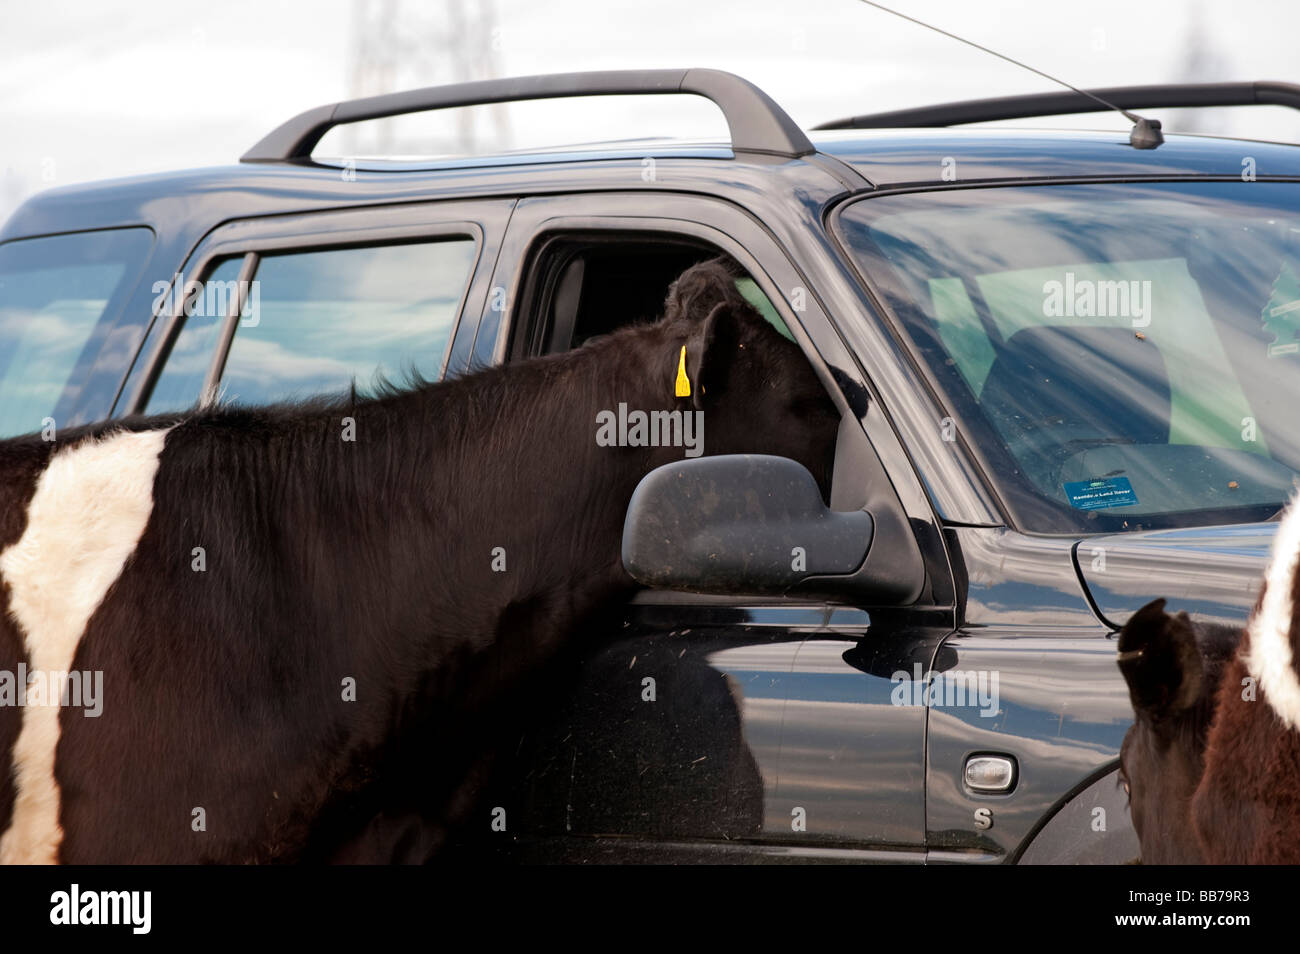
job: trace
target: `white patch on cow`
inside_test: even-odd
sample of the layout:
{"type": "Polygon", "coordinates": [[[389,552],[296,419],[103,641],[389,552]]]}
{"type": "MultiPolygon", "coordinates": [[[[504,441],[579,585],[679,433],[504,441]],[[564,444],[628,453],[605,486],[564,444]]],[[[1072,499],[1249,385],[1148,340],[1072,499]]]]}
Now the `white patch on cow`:
{"type": "Polygon", "coordinates": [[[1243,662],[1262,690],[1269,705],[1290,729],[1300,729],[1300,683],[1294,666],[1291,636],[1294,609],[1292,598],[1293,583],[1300,558],[1300,496],[1296,496],[1288,506],[1274,539],[1270,564],[1266,573],[1264,598],[1248,629],[1249,645],[1243,656],[1243,662]]]}
{"type": "MultiPolygon", "coordinates": [[[[0,554],[0,577],[10,586],[10,614],[23,632],[29,671],[71,672],[75,654],[91,617],[135,549],[145,529],[153,506],[153,486],[167,430],[119,433],[57,452],[40,477],[29,505],[27,525],[22,537],[0,554]]],[[[59,822],[60,792],[54,771],[60,729],[58,700],[28,699],[13,752],[13,774],[16,791],[11,822],[0,841],[0,863],[56,863],[63,832],[59,822]]]]}

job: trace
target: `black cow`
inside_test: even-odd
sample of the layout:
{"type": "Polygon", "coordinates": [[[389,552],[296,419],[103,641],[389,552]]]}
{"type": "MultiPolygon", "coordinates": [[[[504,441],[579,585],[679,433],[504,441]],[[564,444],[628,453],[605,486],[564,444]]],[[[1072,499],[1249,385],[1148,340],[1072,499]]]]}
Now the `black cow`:
{"type": "Polygon", "coordinates": [[[663,319],[594,339],[579,350],[377,395],[268,407],[226,407],[97,425],[44,441],[36,435],[0,443],[0,673],[27,671],[25,704],[0,706],[0,757],[14,768],[0,782],[0,861],[140,863],[420,860],[431,856],[474,807],[466,796],[479,765],[477,725],[488,723],[543,661],[634,588],[620,562],[620,535],[628,499],[645,472],[684,455],[682,446],[602,446],[595,440],[599,416],[619,408],[703,413],[706,454],[767,453],[796,459],[827,489],[837,414],[800,350],[762,319],[736,291],[734,266],[715,260],[685,272],[670,291],[663,319]],[[95,699],[93,673],[102,673],[102,697],[95,699]]]}

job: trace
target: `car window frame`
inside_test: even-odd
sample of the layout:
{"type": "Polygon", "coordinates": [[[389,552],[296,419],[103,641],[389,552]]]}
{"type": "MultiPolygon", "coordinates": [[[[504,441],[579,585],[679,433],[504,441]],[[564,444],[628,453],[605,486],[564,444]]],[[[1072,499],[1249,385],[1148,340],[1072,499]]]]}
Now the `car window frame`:
{"type": "MultiPolygon", "coordinates": [[[[529,287],[534,282],[538,256],[555,237],[608,235],[689,239],[731,256],[769,299],[844,418],[841,426],[857,432],[856,458],[845,457],[847,479],[832,482],[832,505],[841,510],[864,506],[880,514],[887,505],[897,513],[903,531],[913,534],[926,574],[926,583],[915,603],[901,607],[862,600],[847,590],[832,596],[795,593],[769,598],[748,594],[702,594],[642,588],[624,605],[622,633],[733,629],[740,643],[756,632],[788,647],[780,664],[793,680],[806,673],[798,660],[810,641],[843,640],[843,650],[859,641],[913,639],[924,630],[935,645],[955,630],[955,580],[939,524],[910,461],[902,452],[881,403],[832,318],[803,262],[752,213],[718,198],[695,195],[605,192],[538,196],[520,200],[491,282],[499,308],[484,319],[473,349],[480,365],[496,366],[531,355],[513,353],[512,341],[526,339],[530,324],[545,317],[530,310],[529,287]],[[804,307],[796,310],[791,295],[798,289],[804,307]],[[866,475],[875,473],[884,479],[876,485],[866,475]],[[906,637],[899,634],[900,620],[906,620],[906,637]],[[727,614],[727,622],[718,625],[718,613],[727,614]]],[[[896,727],[896,738],[921,753],[914,787],[919,823],[902,844],[864,839],[849,850],[871,860],[918,861],[925,859],[925,735],[929,713],[917,709],[914,722],[896,727]]],[[[568,834],[540,832],[527,843],[543,857],[601,835],[587,831],[568,834]]],[[[712,836],[691,843],[618,833],[613,840],[628,844],[671,844],[667,850],[678,860],[687,860],[686,843],[716,848],[726,843],[712,836]]],[[[765,826],[756,843],[788,845],[778,831],[765,826]]],[[[786,689],[786,700],[801,699],[793,689],[786,689]]],[[[845,676],[859,677],[846,663],[845,676]]]]}
{"type": "MultiPolygon", "coordinates": [[[[243,257],[239,278],[246,281],[262,255],[371,247],[468,238],[475,242],[472,260],[438,369],[438,380],[446,375],[454,344],[466,324],[477,324],[487,298],[487,281],[496,260],[514,202],[513,198],[407,204],[258,217],[233,221],[214,229],[190,254],[185,264],[172,275],[167,292],[158,298],[169,304],[167,309],[151,317],[149,329],[120,390],[112,417],[146,413],[148,400],[185,322],[182,308],[173,298],[176,283],[198,275],[204,284],[221,260],[243,257]]],[[[211,399],[216,392],[237,326],[242,298],[236,295],[222,323],[200,393],[195,395],[196,401],[211,399]]]]}
{"type": "MultiPolygon", "coordinates": [[[[739,206],[712,197],[656,193],[601,192],[578,194],[566,193],[522,198],[513,214],[491,283],[498,310],[481,324],[472,350],[480,366],[498,366],[512,359],[510,347],[535,260],[535,252],[557,234],[660,234],[705,244],[731,256],[747,272],[784,321],[840,413],[861,428],[851,467],[858,480],[833,482],[833,508],[889,510],[910,530],[926,572],[926,587],[915,606],[951,606],[955,583],[938,522],[916,470],[902,451],[886,413],[796,257],[761,222],[739,206]],[[795,307],[785,289],[800,290],[802,308],[795,307]],[[865,477],[870,472],[884,479],[875,483],[865,477]]],[[[736,595],[709,595],[708,602],[740,604],[751,597],[736,595]]],[[[863,605],[848,591],[837,598],[847,605],[863,605]]],[[[813,597],[790,595],[793,602],[808,602],[813,597]]],[[[676,599],[680,593],[664,591],[666,599],[676,599]]]]}

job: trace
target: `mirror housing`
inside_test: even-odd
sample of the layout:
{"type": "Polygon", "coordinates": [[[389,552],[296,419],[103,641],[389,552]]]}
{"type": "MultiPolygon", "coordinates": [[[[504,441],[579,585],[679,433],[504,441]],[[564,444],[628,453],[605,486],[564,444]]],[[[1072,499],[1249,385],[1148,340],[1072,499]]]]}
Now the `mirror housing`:
{"type": "Polygon", "coordinates": [[[658,467],[641,480],[629,502],[623,533],[622,558],[625,569],[635,580],[647,586],[710,593],[782,593],[808,578],[852,575],[865,561],[874,535],[874,520],[867,511],[835,512],[826,507],[814,478],[804,466],[790,459],[766,455],[723,455],[682,460],[658,467]]]}

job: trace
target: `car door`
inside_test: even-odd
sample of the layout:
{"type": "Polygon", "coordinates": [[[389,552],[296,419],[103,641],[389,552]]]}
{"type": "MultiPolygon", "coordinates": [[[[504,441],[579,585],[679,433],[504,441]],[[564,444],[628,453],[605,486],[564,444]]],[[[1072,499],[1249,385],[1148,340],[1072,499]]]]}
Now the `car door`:
{"type": "MultiPolygon", "coordinates": [[[[792,598],[714,597],[644,590],[586,641],[597,648],[561,663],[545,677],[545,689],[508,745],[490,800],[510,819],[511,852],[531,860],[719,860],[735,858],[920,861],[925,850],[925,707],[898,691],[952,629],[946,565],[933,560],[939,535],[932,524],[925,529],[928,581],[925,597],[910,609],[792,598]]],[[[816,358],[832,365],[847,391],[867,394],[814,296],[807,296],[797,317],[782,290],[801,286],[800,273],[762,226],[734,207],[702,198],[606,194],[524,199],[516,209],[492,284],[497,309],[485,315],[472,351],[483,361],[518,358],[527,289],[544,243],[566,235],[660,236],[666,241],[697,242],[736,257],[789,324],[803,327],[816,358]]],[[[863,428],[868,417],[879,427],[879,406],[863,400],[849,421],[872,464],[837,458],[837,494],[871,479],[889,488],[863,428]]],[[[904,517],[898,532],[916,533],[904,517]]]]}
{"type": "Polygon", "coordinates": [[[361,209],[241,220],[217,228],[197,247],[168,287],[155,298],[153,324],[118,398],[117,414],[178,411],[215,398],[254,405],[344,391],[354,382],[363,394],[386,382],[402,384],[410,373],[435,381],[443,375],[457,334],[472,334],[487,301],[487,287],[513,203],[512,199],[361,209]]]}

